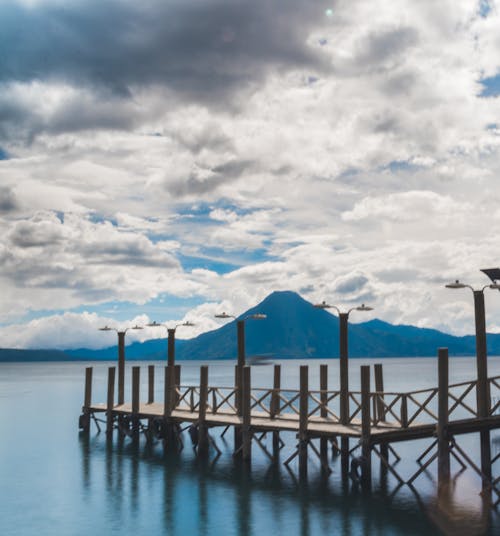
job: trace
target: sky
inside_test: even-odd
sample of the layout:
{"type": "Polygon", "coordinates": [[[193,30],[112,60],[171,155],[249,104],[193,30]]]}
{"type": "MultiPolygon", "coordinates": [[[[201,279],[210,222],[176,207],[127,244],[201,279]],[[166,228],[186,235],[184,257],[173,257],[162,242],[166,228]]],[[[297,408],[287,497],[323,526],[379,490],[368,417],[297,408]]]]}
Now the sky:
{"type": "MultiPolygon", "coordinates": [[[[455,278],[480,288],[489,282],[479,269],[500,266],[500,1],[494,0],[355,0],[142,0],[2,0],[0,10],[0,346],[20,348],[97,348],[114,344],[116,336],[96,329],[106,324],[121,328],[154,320],[171,325],[190,319],[197,326],[179,329],[178,338],[188,338],[221,325],[214,313],[240,314],[276,290],[294,290],[312,303],[324,300],[346,309],[366,302],[374,312],[353,314],[353,322],[377,318],[393,323],[430,327],[456,334],[474,333],[473,306],[470,290],[445,290],[444,285],[455,278]]],[[[486,289],[487,330],[500,332],[500,294],[486,289]]],[[[152,328],[126,334],[128,342],[160,336],[152,328]]]]}

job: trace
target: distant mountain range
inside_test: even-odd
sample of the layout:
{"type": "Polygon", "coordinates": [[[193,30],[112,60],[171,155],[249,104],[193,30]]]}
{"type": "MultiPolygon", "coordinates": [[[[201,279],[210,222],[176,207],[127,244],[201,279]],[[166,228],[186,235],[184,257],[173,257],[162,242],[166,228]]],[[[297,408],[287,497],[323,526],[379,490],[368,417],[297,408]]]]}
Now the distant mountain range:
{"type": "MultiPolygon", "coordinates": [[[[338,357],[339,339],[339,319],[327,311],[318,309],[295,293],[290,291],[274,292],[256,306],[242,314],[240,318],[256,313],[264,313],[268,318],[261,320],[250,319],[245,323],[247,356],[268,356],[274,358],[327,358],[338,357]]],[[[435,330],[403,325],[395,325],[375,319],[362,323],[349,325],[349,356],[354,357],[400,357],[435,356],[438,347],[448,347],[451,356],[475,355],[475,337],[471,335],[458,337],[435,330]]],[[[237,352],[235,320],[215,330],[200,335],[192,340],[176,340],[176,358],[182,360],[225,359],[235,358],[237,352]]],[[[114,360],[118,350],[114,346],[99,350],[81,349],[60,351],[50,350],[20,350],[0,349],[0,361],[91,360],[114,360]]],[[[140,343],[134,343],[126,347],[126,358],[131,359],[156,360],[166,359],[167,339],[155,339],[140,343]]],[[[488,334],[488,351],[490,355],[500,355],[500,334],[488,334]]]]}

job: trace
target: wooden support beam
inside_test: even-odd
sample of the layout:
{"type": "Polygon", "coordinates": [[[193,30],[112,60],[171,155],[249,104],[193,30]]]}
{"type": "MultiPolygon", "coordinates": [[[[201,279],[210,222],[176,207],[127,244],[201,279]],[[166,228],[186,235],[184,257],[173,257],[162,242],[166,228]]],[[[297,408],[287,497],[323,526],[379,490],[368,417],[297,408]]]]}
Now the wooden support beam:
{"type": "Polygon", "coordinates": [[[248,462],[251,460],[252,430],[251,432],[251,366],[244,366],[243,369],[242,398],[242,455],[243,461],[248,462]]]}
{"type": "Polygon", "coordinates": [[[155,372],[155,366],[153,365],[149,365],[148,368],[148,404],[152,404],[154,401],[154,394],[155,372]]]}
{"type": "Polygon", "coordinates": [[[408,412],[407,399],[407,395],[402,393],[401,398],[401,407],[400,412],[401,424],[402,428],[408,428],[408,412]]]}
{"type": "Polygon", "coordinates": [[[363,489],[370,490],[371,488],[371,443],[370,432],[371,426],[370,403],[370,366],[361,366],[361,435],[362,467],[361,478],[363,489]]]}
{"type": "MultiPolygon", "coordinates": [[[[281,388],[281,365],[275,363],[274,367],[273,386],[273,390],[271,402],[271,417],[272,419],[280,415],[280,403],[279,392],[281,388]]],[[[272,435],[273,453],[274,459],[277,460],[279,456],[280,450],[280,439],[278,431],[273,431],[272,435]]]]}
{"type": "Polygon", "coordinates": [[[207,456],[209,444],[208,437],[208,429],[206,423],[207,404],[208,394],[208,366],[200,366],[200,390],[199,409],[198,432],[198,454],[201,456],[207,456]]]}
{"type": "Polygon", "coordinates": [[[106,426],[106,433],[109,437],[112,436],[113,430],[114,415],[113,414],[114,400],[115,378],[115,367],[109,367],[108,370],[107,396],[106,426]]]}
{"type": "MultiPolygon", "coordinates": [[[[320,415],[323,419],[328,417],[327,405],[328,393],[328,365],[322,364],[320,367],[320,403],[321,401],[320,415]]],[[[327,463],[328,453],[328,439],[325,437],[320,437],[320,457],[322,466],[327,463]]]]}
{"type": "Polygon", "coordinates": [[[132,369],[132,433],[135,438],[138,437],[139,427],[139,419],[140,397],[140,367],[135,365],[132,369]]]}
{"type": "Polygon", "coordinates": [[[298,434],[299,478],[307,478],[307,472],[308,454],[307,450],[308,442],[308,437],[307,433],[308,425],[308,400],[309,396],[308,377],[308,365],[300,366],[300,385],[299,408],[299,430],[298,434]]]}
{"type": "Polygon", "coordinates": [[[437,435],[438,459],[438,489],[441,490],[448,487],[450,476],[450,454],[448,432],[447,428],[449,415],[448,400],[449,370],[448,372],[448,348],[439,348],[438,353],[438,421],[436,433],[437,435]]]}

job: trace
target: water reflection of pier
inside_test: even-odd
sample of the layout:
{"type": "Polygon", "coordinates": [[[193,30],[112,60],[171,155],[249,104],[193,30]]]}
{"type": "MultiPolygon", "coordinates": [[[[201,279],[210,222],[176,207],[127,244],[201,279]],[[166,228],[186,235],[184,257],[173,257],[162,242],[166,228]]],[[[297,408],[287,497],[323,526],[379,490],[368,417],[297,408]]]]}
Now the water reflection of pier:
{"type": "Polygon", "coordinates": [[[448,379],[448,352],[442,348],[438,355],[438,386],[404,393],[383,391],[382,365],[375,367],[375,391],[370,388],[370,366],[361,366],[361,391],[349,391],[349,409],[346,420],[341,418],[339,408],[340,391],[330,389],[327,383],[328,373],[326,364],[320,367],[320,390],[311,390],[309,386],[309,368],[301,365],[299,389],[281,388],[280,365],[274,367],[273,388],[251,388],[251,367],[245,366],[235,372],[235,386],[210,386],[207,366],[200,367],[200,381],[198,385],[181,385],[181,369],[178,365],[164,367],[163,403],[155,402],[155,368],[149,365],[147,401],[140,401],[140,367],[132,367],[131,403],[114,404],[115,368],[109,367],[107,403],[92,403],[92,368],[87,368],[84,406],[80,424],[84,432],[88,434],[91,420],[104,425],[109,438],[117,431],[120,442],[130,438],[133,444],[139,443],[142,435],[149,446],[160,440],[166,451],[178,452],[183,448],[188,428],[199,459],[211,458],[215,460],[222,454],[212,429],[220,428],[222,438],[229,427],[234,429],[233,457],[249,464],[252,457],[252,447],[260,449],[271,465],[283,459],[282,448],[294,446],[283,463],[292,474],[297,460],[297,478],[306,483],[310,457],[316,458],[326,478],[332,471],[330,454],[339,455],[343,487],[355,484],[369,491],[373,482],[372,457],[380,462],[379,474],[382,487],[394,482],[393,494],[406,484],[413,489],[418,481],[436,467],[438,489],[449,490],[454,468],[458,463],[458,474],[467,468],[479,476],[484,500],[495,506],[500,503],[499,477],[494,478],[492,469],[500,456],[496,451],[492,457],[489,431],[500,427],[499,406],[500,376],[487,379],[485,392],[476,380],[450,385],[448,379]],[[418,458],[418,469],[411,475],[402,474],[398,468],[397,443],[427,439],[431,440],[418,458]],[[481,436],[481,460],[477,463],[457,440],[460,436],[474,433],[481,436]],[[480,412],[481,407],[486,408],[486,414],[480,412]],[[341,448],[347,443],[348,449],[341,448]]]}
{"type": "Polygon", "coordinates": [[[450,527],[467,527],[468,534],[480,534],[484,523],[481,513],[461,508],[455,512],[434,500],[407,493],[391,500],[379,489],[374,489],[371,494],[363,493],[359,487],[352,488],[346,493],[336,487],[326,475],[319,474],[308,482],[296,485],[282,466],[275,464],[266,471],[261,467],[256,470],[240,462],[219,467],[196,457],[181,460],[178,453],[165,451],[159,446],[81,436],[83,481],[92,489],[104,485],[106,493],[100,500],[105,512],[111,512],[117,524],[137,522],[138,513],[156,515],[155,528],[160,533],[166,533],[172,536],[189,533],[207,535],[225,527],[231,532],[244,536],[254,535],[262,517],[277,531],[293,524],[293,533],[309,536],[320,533],[331,533],[347,536],[354,534],[381,534],[392,529],[396,533],[433,535],[432,525],[438,525],[444,533],[461,535],[461,531],[451,531],[450,527]],[[459,516],[461,526],[453,523],[454,516],[459,516]],[[186,512],[185,503],[189,501],[189,513],[186,512]],[[227,503],[221,506],[222,495],[227,503]]]}

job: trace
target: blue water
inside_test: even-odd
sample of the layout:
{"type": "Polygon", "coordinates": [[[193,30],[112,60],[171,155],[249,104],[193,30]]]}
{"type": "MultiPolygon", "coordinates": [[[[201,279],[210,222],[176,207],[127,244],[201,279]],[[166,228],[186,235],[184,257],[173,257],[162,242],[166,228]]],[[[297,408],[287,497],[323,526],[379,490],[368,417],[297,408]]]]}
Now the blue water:
{"type": "MultiPolygon", "coordinates": [[[[253,447],[252,469],[248,471],[233,462],[231,455],[231,438],[221,439],[217,430],[211,431],[223,453],[214,464],[202,462],[194,456],[186,433],[184,450],[179,454],[164,455],[160,443],[148,448],[143,441],[137,448],[127,439],[120,441],[116,436],[111,443],[93,427],[88,440],[79,434],[77,424],[82,402],[85,366],[94,365],[93,401],[105,401],[106,369],[111,363],[0,364],[0,532],[1,536],[94,535],[119,534],[123,536],[145,534],[191,535],[315,535],[332,534],[353,535],[489,534],[500,533],[498,514],[483,515],[477,476],[469,469],[457,477],[454,496],[444,505],[435,502],[435,467],[416,481],[417,496],[405,486],[391,497],[396,481],[390,476],[386,489],[379,485],[378,464],[374,458],[374,485],[372,494],[363,493],[351,482],[343,486],[340,477],[339,460],[331,459],[333,473],[327,478],[322,477],[318,462],[311,457],[308,484],[299,484],[295,478],[296,466],[291,463],[292,475],[281,465],[273,466],[257,447],[253,447]]],[[[436,359],[383,359],[386,390],[404,391],[438,385],[436,359]]],[[[403,460],[395,467],[407,478],[414,471],[416,458],[429,443],[420,441],[395,446],[403,460]]],[[[450,360],[450,383],[473,379],[475,375],[474,360],[465,358],[450,360]]],[[[234,363],[209,363],[211,385],[232,385],[234,363]]],[[[294,389],[298,387],[299,361],[282,362],[282,385],[294,389]]],[[[252,385],[268,387],[272,382],[272,367],[260,366],[252,368],[252,385]]],[[[182,383],[197,384],[199,376],[199,364],[183,363],[182,383]]],[[[473,458],[478,459],[478,437],[472,434],[460,438],[459,443],[473,458]]],[[[357,359],[350,362],[351,387],[359,386],[359,365],[375,362],[357,359]]],[[[318,383],[319,361],[310,361],[310,381],[313,387],[318,383]]],[[[500,358],[489,358],[489,376],[500,375],[500,358]]],[[[330,385],[337,386],[338,361],[330,365],[330,385]]],[[[500,448],[500,430],[492,433],[492,451],[495,455],[500,448]]],[[[288,436],[283,459],[291,452],[295,438],[288,436]]],[[[500,461],[493,470],[497,477],[500,472],[500,461]]],[[[160,385],[156,395],[161,400],[160,385]]]]}

